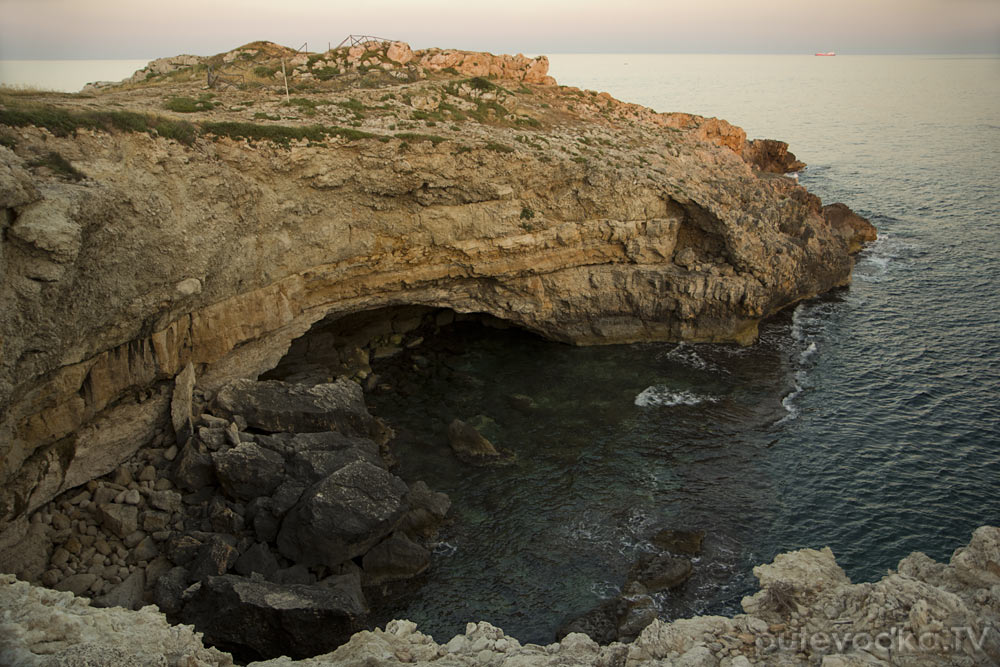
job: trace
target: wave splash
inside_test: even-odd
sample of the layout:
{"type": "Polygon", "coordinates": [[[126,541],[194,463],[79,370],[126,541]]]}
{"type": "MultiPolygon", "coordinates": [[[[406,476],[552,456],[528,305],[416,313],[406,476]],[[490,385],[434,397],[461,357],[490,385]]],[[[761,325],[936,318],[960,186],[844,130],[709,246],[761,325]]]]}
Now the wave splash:
{"type": "Polygon", "coordinates": [[[718,402],[718,398],[713,396],[696,394],[685,390],[674,390],[664,385],[653,385],[645,389],[637,395],[634,402],[637,407],[671,407],[681,405],[695,405],[706,402],[718,402]]]}

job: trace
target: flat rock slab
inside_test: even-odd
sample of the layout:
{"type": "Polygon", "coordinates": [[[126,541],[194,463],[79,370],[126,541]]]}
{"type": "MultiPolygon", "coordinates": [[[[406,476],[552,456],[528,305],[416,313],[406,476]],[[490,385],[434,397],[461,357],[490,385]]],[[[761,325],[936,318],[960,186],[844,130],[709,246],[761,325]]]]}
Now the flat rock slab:
{"type": "Polygon", "coordinates": [[[362,390],[357,384],[345,379],[339,379],[335,382],[311,386],[274,381],[257,381],[241,378],[220,389],[216,398],[215,411],[230,417],[241,414],[249,427],[269,432],[308,432],[335,431],[345,434],[365,436],[375,432],[375,420],[368,412],[363,400],[362,390]]]}

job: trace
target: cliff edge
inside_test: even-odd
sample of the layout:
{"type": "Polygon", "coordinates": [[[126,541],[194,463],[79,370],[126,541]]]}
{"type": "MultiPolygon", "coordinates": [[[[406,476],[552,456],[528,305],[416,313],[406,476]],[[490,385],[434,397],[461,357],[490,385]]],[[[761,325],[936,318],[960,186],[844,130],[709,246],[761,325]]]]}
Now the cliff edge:
{"type": "MultiPolygon", "coordinates": [[[[743,600],[744,614],[733,617],[706,616],[669,622],[653,621],[632,644],[598,645],[583,634],[570,634],[558,643],[545,646],[523,644],[486,622],[469,623],[466,632],[440,645],[409,621],[393,620],[383,629],[359,632],[333,653],[299,661],[284,658],[252,663],[258,667],[377,665],[409,664],[530,667],[548,665],[697,665],[707,667],[821,664],[826,667],[857,667],[881,665],[959,666],[992,665],[1000,662],[1000,528],[983,526],[975,531],[968,546],[957,549],[946,565],[917,552],[901,560],[897,568],[878,582],[851,584],[829,550],[806,549],[779,555],[772,563],[754,568],[762,590],[743,600]]],[[[170,626],[154,606],[135,611],[91,608],[86,599],[30,585],[0,574],[0,661],[9,665],[92,664],[113,665],[158,664],[231,666],[231,656],[205,647],[190,626],[170,626]]]]}

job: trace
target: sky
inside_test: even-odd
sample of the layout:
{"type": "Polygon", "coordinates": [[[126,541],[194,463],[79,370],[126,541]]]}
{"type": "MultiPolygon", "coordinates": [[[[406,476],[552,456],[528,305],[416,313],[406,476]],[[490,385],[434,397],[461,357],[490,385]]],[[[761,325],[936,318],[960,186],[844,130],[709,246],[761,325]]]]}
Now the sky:
{"type": "Polygon", "coordinates": [[[864,54],[901,53],[1000,53],[1000,0],[507,0],[487,3],[467,0],[156,0],[0,0],[0,59],[148,59],[185,53],[212,55],[261,38],[297,48],[307,43],[309,51],[322,51],[351,34],[366,34],[405,41],[415,48],[440,47],[508,53],[806,53],[821,51],[864,54]]]}

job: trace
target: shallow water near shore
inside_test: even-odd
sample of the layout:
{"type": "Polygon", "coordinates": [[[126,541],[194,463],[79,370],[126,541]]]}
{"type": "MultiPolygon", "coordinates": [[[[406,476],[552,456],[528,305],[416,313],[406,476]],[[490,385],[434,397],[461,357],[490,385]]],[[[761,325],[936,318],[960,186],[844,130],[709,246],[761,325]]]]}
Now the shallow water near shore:
{"type": "Polygon", "coordinates": [[[374,411],[401,432],[395,448],[403,478],[423,480],[452,496],[455,522],[445,530],[422,588],[402,600],[391,616],[412,619],[441,641],[460,631],[468,620],[489,620],[523,641],[550,642],[558,625],[618,592],[630,565],[659,527],[706,529],[705,550],[684,588],[658,600],[662,617],[738,612],[740,598],[755,588],[751,567],[791,548],[830,546],[853,581],[876,579],[914,549],[945,560],[977,525],[1000,522],[1000,289],[1000,195],[995,185],[1000,136],[1000,58],[729,56],[553,56],[551,68],[560,83],[600,90],[665,111],[676,110],[719,116],[746,128],[749,136],[784,139],[809,166],[800,181],[827,202],[844,201],[877,224],[880,238],[859,256],[852,287],[804,304],[765,323],[755,346],[654,344],[581,349],[545,342],[523,332],[456,326],[441,340],[426,343],[445,359],[437,371],[413,376],[406,389],[371,396],[374,411]],[[518,455],[513,466],[471,469],[452,458],[445,433],[450,419],[486,416],[484,434],[518,455]]]}

